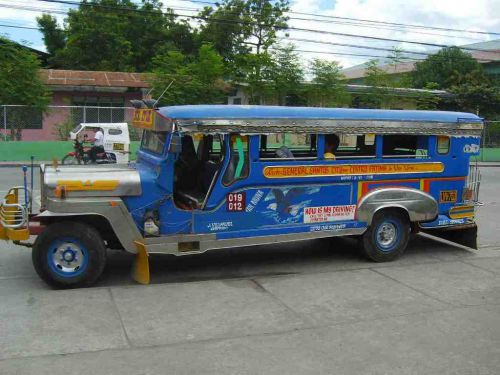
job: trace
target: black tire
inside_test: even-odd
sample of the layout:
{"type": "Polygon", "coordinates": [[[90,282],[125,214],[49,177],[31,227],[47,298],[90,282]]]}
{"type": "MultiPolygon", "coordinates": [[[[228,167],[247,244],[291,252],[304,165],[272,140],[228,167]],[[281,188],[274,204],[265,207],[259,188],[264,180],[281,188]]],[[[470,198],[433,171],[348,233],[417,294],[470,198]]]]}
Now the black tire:
{"type": "Polygon", "coordinates": [[[80,164],[80,162],[75,156],[67,155],[63,157],[62,162],[63,165],[76,165],[80,164]]]}
{"type": "Polygon", "coordinates": [[[48,285],[58,288],[67,288],[88,287],[95,283],[102,273],[106,263],[106,248],[104,242],[96,229],[88,225],[78,222],[67,221],[51,224],[37,237],[32,250],[32,262],[37,273],[48,285]]]}
{"type": "Polygon", "coordinates": [[[378,262],[386,262],[395,260],[403,254],[408,244],[411,229],[408,217],[404,212],[392,209],[387,209],[375,213],[370,226],[363,236],[363,249],[366,256],[373,261],[378,262]]]}

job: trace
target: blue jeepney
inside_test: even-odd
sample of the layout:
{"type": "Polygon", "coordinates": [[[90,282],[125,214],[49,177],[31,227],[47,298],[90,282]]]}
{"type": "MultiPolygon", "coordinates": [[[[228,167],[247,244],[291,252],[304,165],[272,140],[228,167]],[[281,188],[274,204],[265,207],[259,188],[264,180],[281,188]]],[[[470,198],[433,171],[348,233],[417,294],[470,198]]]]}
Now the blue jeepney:
{"type": "Polygon", "coordinates": [[[102,273],[106,258],[106,248],[121,249],[137,254],[134,275],[139,282],[149,283],[148,253],[183,255],[201,253],[207,250],[294,241],[336,236],[358,236],[368,258],[374,261],[391,261],[404,252],[411,234],[423,231],[476,249],[477,226],[474,221],[475,208],[478,204],[479,172],[469,159],[479,153],[482,119],[473,114],[450,112],[254,106],[199,105],[150,108],[140,103],[134,114],[134,126],[143,130],[142,140],[136,163],[129,165],[66,166],[46,165],[41,167],[41,208],[39,213],[30,214],[31,200],[27,187],[12,188],[0,208],[0,237],[24,245],[30,234],[38,235],[33,245],[33,263],[38,274],[47,282],[58,287],[90,286],[102,273]]]}

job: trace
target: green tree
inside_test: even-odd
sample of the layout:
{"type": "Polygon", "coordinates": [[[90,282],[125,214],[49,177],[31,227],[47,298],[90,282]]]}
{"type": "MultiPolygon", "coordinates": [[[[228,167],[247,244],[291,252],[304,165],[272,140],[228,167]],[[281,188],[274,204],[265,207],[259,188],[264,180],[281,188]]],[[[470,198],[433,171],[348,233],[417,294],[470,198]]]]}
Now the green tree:
{"type": "Polygon", "coordinates": [[[152,60],[159,49],[178,50],[185,54],[195,54],[198,48],[194,33],[190,25],[185,21],[176,22],[176,17],[171,10],[163,11],[161,3],[157,0],[145,0],[139,5],[130,0],[88,0],[82,2],[77,9],[71,9],[66,17],[64,29],[58,29],[55,19],[45,14],[37,20],[42,31],[48,52],[52,54],[51,61],[53,66],[64,68],[88,70],[135,71],[149,71],[152,67],[152,60]]]}
{"type": "Polygon", "coordinates": [[[359,99],[359,104],[361,107],[372,108],[385,108],[388,106],[390,99],[390,79],[388,74],[384,70],[379,67],[379,60],[374,59],[369,61],[366,65],[367,67],[365,71],[364,81],[369,87],[368,91],[359,99]]]}
{"type": "MultiPolygon", "coordinates": [[[[422,110],[437,110],[439,105],[441,101],[440,97],[430,92],[423,92],[418,95],[417,100],[417,109],[422,110]]],[[[432,90],[436,90],[438,87],[437,83],[430,82],[423,88],[430,91],[432,90]]]]}
{"type": "Polygon", "coordinates": [[[250,52],[250,47],[244,43],[248,36],[247,27],[244,22],[243,17],[246,5],[246,1],[240,0],[225,0],[217,4],[216,8],[207,6],[200,12],[199,17],[201,17],[200,26],[200,31],[198,35],[200,42],[213,44],[214,48],[224,59],[227,65],[234,65],[234,59],[236,55],[245,54],[250,52]]]}
{"type": "Polygon", "coordinates": [[[23,112],[19,111],[15,111],[9,115],[9,125],[14,139],[14,134],[18,133],[22,127],[24,121],[22,116],[24,112],[26,114],[32,110],[38,113],[42,112],[46,110],[50,99],[48,91],[45,85],[39,75],[40,64],[36,55],[20,47],[14,43],[4,38],[0,38],[0,84],[2,88],[0,91],[0,103],[5,104],[11,104],[32,106],[30,110],[23,108],[23,112]]]}
{"type": "Polygon", "coordinates": [[[325,107],[343,106],[349,104],[351,100],[349,93],[346,90],[345,85],[342,81],[344,77],[341,73],[341,67],[338,62],[319,59],[314,59],[310,64],[310,68],[312,75],[311,84],[308,89],[309,97],[309,104],[316,106],[325,107]]]}
{"type": "Polygon", "coordinates": [[[64,30],[59,27],[57,23],[57,19],[49,14],[44,14],[37,18],[37,22],[40,29],[43,35],[43,39],[48,53],[52,56],[55,56],[56,53],[64,48],[66,44],[64,30]]]}
{"type": "Polygon", "coordinates": [[[127,13],[115,11],[111,8],[127,7],[133,9],[137,8],[130,0],[95,0],[90,3],[98,6],[89,6],[88,2],[74,10],[69,10],[66,20],[65,32],[67,37],[65,48],[56,52],[54,59],[61,67],[66,68],[88,70],[105,70],[128,71],[134,70],[132,64],[133,52],[132,43],[126,36],[129,25],[129,20],[132,16],[127,17],[127,13]]]}
{"type": "Polygon", "coordinates": [[[472,74],[483,81],[486,80],[482,66],[468,53],[463,51],[457,47],[448,47],[442,49],[435,54],[429,56],[423,61],[416,63],[416,68],[412,74],[413,86],[419,88],[423,88],[427,83],[432,82],[436,83],[438,89],[447,89],[458,84],[463,81],[464,77],[472,74]]]}
{"type": "Polygon", "coordinates": [[[290,105],[290,97],[295,97],[299,94],[300,90],[303,85],[304,73],[300,58],[293,45],[290,44],[286,46],[275,48],[271,56],[272,60],[272,63],[270,71],[270,81],[269,83],[279,105],[290,105]]]}
{"type": "Polygon", "coordinates": [[[152,78],[153,90],[153,95],[158,96],[173,82],[171,86],[163,96],[160,102],[164,105],[199,104],[205,104],[224,103],[226,87],[222,78],[223,77],[224,65],[221,56],[215,51],[211,45],[202,45],[199,50],[198,54],[194,57],[187,56],[178,51],[168,51],[155,57],[153,62],[155,67],[152,78]]]}

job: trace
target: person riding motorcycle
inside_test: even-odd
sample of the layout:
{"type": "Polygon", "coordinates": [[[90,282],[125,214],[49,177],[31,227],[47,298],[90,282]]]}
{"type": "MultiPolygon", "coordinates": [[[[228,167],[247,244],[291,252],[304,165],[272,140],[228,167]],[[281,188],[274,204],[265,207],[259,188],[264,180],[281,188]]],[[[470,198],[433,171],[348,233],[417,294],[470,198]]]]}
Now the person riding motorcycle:
{"type": "Polygon", "coordinates": [[[97,130],[94,136],[93,144],[92,148],[88,151],[88,155],[90,160],[92,163],[96,163],[97,158],[97,154],[106,152],[104,150],[104,144],[103,140],[104,136],[103,129],[101,128],[97,128],[97,130]]]}

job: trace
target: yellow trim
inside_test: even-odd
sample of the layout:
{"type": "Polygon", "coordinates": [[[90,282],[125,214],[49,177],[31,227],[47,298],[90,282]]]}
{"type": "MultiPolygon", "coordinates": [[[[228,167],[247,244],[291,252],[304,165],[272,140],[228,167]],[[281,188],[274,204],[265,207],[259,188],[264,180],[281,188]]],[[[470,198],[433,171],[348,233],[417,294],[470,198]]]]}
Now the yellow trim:
{"type": "Polygon", "coordinates": [[[358,181],[357,192],[357,201],[359,202],[360,199],[362,195],[363,182],[365,181],[360,181],[359,183],[358,181]]]}
{"type": "Polygon", "coordinates": [[[424,191],[425,187],[425,181],[424,179],[420,179],[420,181],[419,190],[424,191]]]}
{"type": "Polygon", "coordinates": [[[93,181],[89,180],[85,181],[77,180],[57,180],[57,187],[63,187],[67,191],[90,191],[113,190],[119,185],[119,180],[97,180],[93,181]]]}
{"type": "Polygon", "coordinates": [[[146,245],[139,241],[133,241],[138,250],[134,263],[132,272],[132,276],[134,280],[141,284],[145,284],[145,285],[150,283],[149,260],[149,256],[147,252],[146,245]]]}
{"type": "Polygon", "coordinates": [[[5,233],[8,239],[14,241],[19,241],[28,240],[30,236],[29,230],[26,228],[19,229],[15,229],[5,228],[5,233]]]}
{"type": "Polygon", "coordinates": [[[132,123],[134,127],[145,129],[152,129],[155,119],[156,112],[152,109],[136,109],[135,111],[134,109],[133,119],[132,123]]]}
{"type": "Polygon", "coordinates": [[[426,163],[389,163],[367,164],[335,164],[287,166],[266,166],[263,171],[264,177],[271,179],[306,177],[327,177],[351,175],[385,175],[404,174],[427,173],[440,173],[444,171],[444,165],[440,162],[430,162],[426,163]]]}
{"type": "Polygon", "coordinates": [[[1,224],[0,222],[0,240],[7,240],[9,239],[6,233],[6,230],[5,229],[1,224]]]}
{"type": "Polygon", "coordinates": [[[475,217],[474,206],[469,205],[465,205],[463,206],[456,206],[452,207],[449,211],[449,217],[452,219],[457,219],[475,217]]]}

